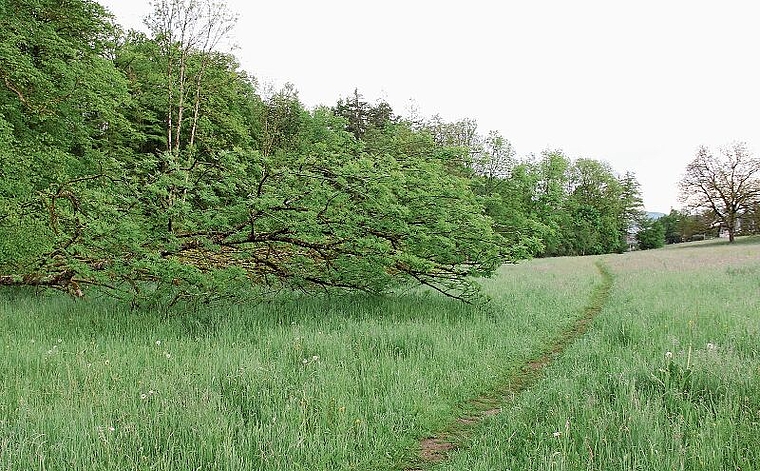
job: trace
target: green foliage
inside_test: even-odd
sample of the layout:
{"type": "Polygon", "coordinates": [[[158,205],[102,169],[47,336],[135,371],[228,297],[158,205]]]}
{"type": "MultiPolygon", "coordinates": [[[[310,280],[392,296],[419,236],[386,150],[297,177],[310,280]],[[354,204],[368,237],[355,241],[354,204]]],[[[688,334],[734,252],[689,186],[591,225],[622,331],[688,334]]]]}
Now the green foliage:
{"type": "Polygon", "coordinates": [[[0,225],[0,273],[16,274],[15,278],[2,277],[2,281],[23,279],[30,283],[55,284],[77,291],[69,266],[79,263],[80,241],[99,214],[102,202],[109,197],[109,190],[103,186],[103,178],[117,162],[109,155],[118,151],[120,135],[130,125],[118,112],[129,100],[125,81],[105,56],[113,30],[103,9],[96,2],[78,0],[67,3],[65,10],[55,1],[8,1],[0,21],[0,109],[0,206],[4,210],[0,225]]]}
{"type": "Polygon", "coordinates": [[[423,126],[439,146],[450,149],[447,164],[449,173],[469,178],[474,193],[480,197],[486,213],[493,221],[493,230],[505,240],[509,251],[524,257],[598,254],[624,251],[627,247],[626,237],[629,230],[641,216],[642,202],[639,183],[631,172],[618,178],[608,164],[593,159],[579,159],[573,162],[559,150],[547,150],[537,159],[516,159],[511,144],[497,132],[490,132],[486,138],[477,133],[477,124],[469,119],[447,124],[435,116],[423,126]]]}
{"type": "Polygon", "coordinates": [[[664,246],[666,241],[665,234],[665,227],[660,220],[642,220],[640,229],[636,236],[639,243],[639,248],[643,250],[660,248],[664,246]]]}
{"type": "Polygon", "coordinates": [[[549,233],[546,255],[583,255],[621,252],[626,249],[626,235],[641,213],[641,200],[639,186],[632,174],[628,173],[621,178],[616,176],[609,165],[603,162],[589,159],[578,159],[573,163],[559,151],[544,152],[541,159],[535,166],[540,177],[535,199],[543,208],[539,209],[543,221],[547,222],[549,233]]]}
{"type": "Polygon", "coordinates": [[[684,241],[678,227],[681,216],[679,212],[673,209],[669,213],[659,219],[663,227],[664,231],[665,243],[670,244],[678,243],[684,241]]]}
{"type": "MultiPolygon", "coordinates": [[[[387,103],[367,104],[358,91],[332,108],[305,109],[292,85],[264,98],[233,56],[212,51],[234,19],[221,4],[160,1],[149,21],[154,37],[117,29],[101,6],[86,0],[73,1],[62,11],[54,1],[8,1],[0,25],[0,209],[0,284],[50,286],[81,296],[87,287],[96,286],[124,299],[211,299],[240,293],[240,285],[253,284],[261,290],[297,289],[307,291],[360,290],[377,294],[420,284],[461,299],[471,299],[479,291],[472,279],[490,275],[500,264],[536,256],[617,251],[626,210],[616,203],[625,192],[608,167],[595,161],[571,162],[561,154],[546,154],[540,162],[518,161],[510,142],[495,131],[482,139],[471,119],[447,124],[437,117],[424,124],[399,121],[387,103]],[[176,21],[183,18],[195,25],[184,34],[176,21]]],[[[629,201],[636,201],[637,187],[633,184],[629,201]]]]}
{"type": "Polygon", "coordinates": [[[471,277],[488,276],[502,261],[520,258],[522,252],[508,249],[463,178],[448,174],[443,157],[447,153],[423,134],[395,121],[387,104],[370,107],[357,95],[334,113],[327,109],[305,110],[291,86],[263,101],[232,56],[167,42],[165,30],[157,40],[132,32],[117,38],[102,9],[94,3],[76,2],[63,14],[54,14],[52,3],[15,2],[12,15],[3,17],[2,95],[3,117],[0,121],[0,155],[3,159],[0,202],[3,208],[0,283],[52,286],[81,295],[85,286],[96,285],[129,299],[171,295],[175,301],[239,293],[236,287],[245,282],[276,289],[285,287],[306,290],[355,289],[376,293],[419,283],[465,300],[478,292],[471,277]]]}
{"type": "Polygon", "coordinates": [[[356,88],[351,97],[344,99],[340,99],[333,109],[334,114],[346,119],[345,130],[351,133],[358,139],[363,139],[368,132],[382,130],[386,125],[396,121],[393,111],[389,104],[383,101],[379,101],[376,105],[371,105],[366,101],[356,88]]]}
{"type": "Polygon", "coordinates": [[[704,240],[707,236],[712,237],[717,236],[716,230],[712,227],[714,221],[712,217],[709,213],[693,214],[671,210],[671,212],[658,220],[664,226],[664,235],[666,243],[670,244],[690,241],[695,240],[704,240]]]}
{"type": "Polygon", "coordinates": [[[569,196],[568,207],[572,221],[571,232],[566,235],[570,254],[586,255],[622,251],[621,233],[628,227],[621,224],[622,207],[619,202],[623,189],[608,165],[594,160],[580,159],[574,163],[571,171],[570,184],[572,189],[569,196]]]}

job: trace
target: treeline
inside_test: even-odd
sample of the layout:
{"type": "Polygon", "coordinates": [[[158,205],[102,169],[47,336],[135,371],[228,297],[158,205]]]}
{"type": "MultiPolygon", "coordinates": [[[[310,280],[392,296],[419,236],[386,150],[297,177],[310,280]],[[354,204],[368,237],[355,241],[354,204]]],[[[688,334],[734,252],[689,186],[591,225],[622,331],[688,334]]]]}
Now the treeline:
{"type": "MultiPolygon", "coordinates": [[[[728,238],[728,226],[719,219],[712,210],[687,212],[673,209],[671,212],[657,219],[645,222],[638,234],[641,248],[658,248],[668,244],[674,244],[716,238],[722,236],[728,238]]],[[[734,231],[736,235],[752,235],[760,233],[760,204],[754,204],[748,211],[744,212],[734,225],[734,231]]]]}
{"type": "Polygon", "coordinates": [[[367,103],[357,91],[332,105],[306,109],[293,86],[265,93],[231,55],[215,51],[235,20],[219,3],[160,0],[148,21],[152,34],[122,31],[101,5],[89,0],[72,0],[64,7],[51,0],[2,0],[0,8],[0,285],[48,286],[80,295],[91,285],[128,298],[170,293],[177,299],[239,294],[241,288],[318,290],[347,289],[379,293],[407,284],[421,284],[465,300],[478,290],[472,278],[491,274],[500,264],[535,256],[600,254],[625,250],[627,230],[640,215],[640,190],[632,173],[619,177],[607,164],[591,159],[571,160],[558,150],[518,159],[509,141],[496,132],[480,135],[473,120],[448,123],[438,118],[400,118],[386,102],[367,103]]]}

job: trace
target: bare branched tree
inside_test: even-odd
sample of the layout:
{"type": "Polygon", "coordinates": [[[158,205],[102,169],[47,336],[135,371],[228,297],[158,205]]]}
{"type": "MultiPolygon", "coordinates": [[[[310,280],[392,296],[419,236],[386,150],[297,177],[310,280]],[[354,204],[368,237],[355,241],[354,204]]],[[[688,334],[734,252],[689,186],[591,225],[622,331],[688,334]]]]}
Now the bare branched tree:
{"type": "Polygon", "coordinates": [[[737,228],[737,221],[755,205],[760,201],[760,159],[754,157],[743,142],[737,142],[721,149],[717,157],[705,146],[699,147],[694,160],[688,164],[686,171],[679,185],[681,200],[691,209],[697,210],[701,209],[710,211],[717,220],[727,228],[730,243],[734,241],[737,228]]]}
{"type": "Polygon", "coordinates": [[[145,20],[159,46],[166,68],[166,84],[168,96],[167,111],[167,149],[170,153],[179,151],[181,144],[180,138],[185,124],[187,108],[192,107],[190,137],[187,143],[189,147],[193,146],[200,113],[202,82],[212,53],[229,34],[236,23],[237,16],[229,11],[226,4],[209,0],[154,0],[153,5],[154,11],[145,20]],[[189,68],[189,60],[193,54],[199,55],[199,64],[191,74],[189,68]]]}

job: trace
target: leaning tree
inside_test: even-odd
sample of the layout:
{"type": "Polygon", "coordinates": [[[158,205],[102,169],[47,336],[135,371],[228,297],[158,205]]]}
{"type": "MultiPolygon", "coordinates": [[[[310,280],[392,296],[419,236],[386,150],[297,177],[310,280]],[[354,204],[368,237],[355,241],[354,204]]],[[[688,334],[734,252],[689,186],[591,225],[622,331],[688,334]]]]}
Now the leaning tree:
{"type": "Polygon", "coordinates": [[[681,199],[689,208],[707,210],[723,225],[727,227],[730,242],[734,241],[738,220],[752,208],[760,199],[760,159],[754,157],[744,142],[736,142],[720,149],[716,157],[708,147],[700,146],[693,161],[688,164],[686,171],[679,185],[681,199]]]}
{"type": "Polygon", "coordinates": [[[291,88],[262,102],[251,79],[239,69],[234,57],[213,51],[234,19],[216,0],[155,0],[155,14],[149,18],[153,39],[134,32],[121,38],[106,11],[93,0],[69,0],[63,10],[58,0],[0,0],[0,286],[51,287],[80,297],[92,289],[130,301],[204,299],[296,289],[304,291],[353,290],[381,293],[416,283],[466,301],[478,293],[473,278],[493,273],[506,257],[510,261],[522,255],[492,230],[492,223],[464,178],[450,175],[443,159],[454,152],[438,145],[427,135],[391,121],[361,140],[345,130],[348,121],[325,108],[306,111],[291,88]]]}

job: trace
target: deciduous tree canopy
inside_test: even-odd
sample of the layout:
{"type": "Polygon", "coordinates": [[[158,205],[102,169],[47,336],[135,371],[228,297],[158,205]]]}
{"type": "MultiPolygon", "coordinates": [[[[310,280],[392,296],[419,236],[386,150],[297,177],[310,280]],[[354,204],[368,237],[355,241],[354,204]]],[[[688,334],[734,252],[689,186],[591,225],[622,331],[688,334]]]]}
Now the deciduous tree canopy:
{"type": "Polygon", "coordinates": [[[367,104],[357,91],[331,108],[305,109],[292,85],[263,98],[254,79],[240,69],[235,57],[214,50],[235,18],[223,8],[207,0],[165,0],[148,20],[153,35],[121,31],[93,0],[70,0],[64,8],[52,0],[4,0],[0,8],[0,284],[49,286],[82,295],[92,286],[129,299],[168,293],[177,299],[240,294],[242,285],[273,289],[329,290],[344,289],[381,293],[406,285],[423,285],[464,300],[478,292],[472,278],[491,274],[500,264],[532,256],[599,253],[621,250],[631,213],[640,203],[634,177],[617,178],[607,164],[587,159],[573,162],[559,151],[547,152],[537,158],[517,159],[509,141],[495,131],[482,138],[473,120],[408,122],[395,115],[388,103],[367,104]]]}

